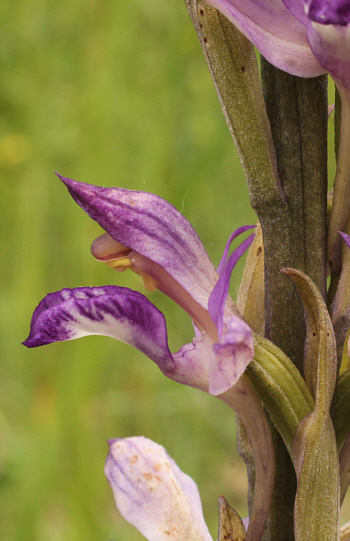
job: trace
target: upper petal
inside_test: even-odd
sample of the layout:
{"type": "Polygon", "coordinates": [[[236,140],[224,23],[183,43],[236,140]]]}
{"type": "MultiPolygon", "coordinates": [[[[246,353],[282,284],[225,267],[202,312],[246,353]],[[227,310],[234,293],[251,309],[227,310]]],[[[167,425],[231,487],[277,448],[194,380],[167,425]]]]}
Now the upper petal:
{"type": "MultiPolygon", "coordinates": [[[[219,339],[220,340],[223,331],[224,321],[224,314],[226,301],[228,294],[231,274],[234,267],[240,258],[253,241],[255,235],[250,235],[245,241],[240,244],[230,256],[224,267],[221,267],[221,274],[210,296],[208,304],[209,313],[217,328],[219,339]]],[[[237,232],[243,232],[241,231],[246,228],[240,228],[237,232]]],[[[231,235],[229,243],[232,237],[231,235]]]]}
{"type": "Polygon", "coordinates": [[[164,269],[203,307],[207,308],[208,299],[211,291],[217,280],[217,273],[200,239],[191,225],[174,206],[157,196],[149,193],[118,188],[106,188],[87,184],[69,179],[58,175],[66,185],[73,198],[83,209],[93,219],[115,239],[123,245],[148,258],[164,269]]]}
{"type": "Polygon", "coordinates": [[[22,343],[28,347],[34,347],[51,343],[56,341],[69,340],[88,335],[105,335],[115,338],[136,348],[153,360],[164,371],[171,371],[174,367],[174,362],[168,347],[166,325],[164,316],[145,296],[129,289],[115,286],[91,287],[86,287],[71,289],[67,288],[55,293],[48,294],[40,303],[33,314],[30,333],[28,339],[22,343]]]}
{"type": "Polygon", "coordinates": [[[295,17],[290,12],[283,4],[282,0],[207,0],[208,3],[223,13],[259,50],[267,60],[275,66],[291,74],[303,77],[314,77],[325,72],[312,53],[307,38],[305,26],[295,17]]]}
{"type": "Polygon", "coordinates": [[[110,441],[110,451],[106,462],[105,473],[113,491],[116,504],[123,517],[136,527],[150,541],[168,541],[173,538],[182,541],[212,541],[211,537],[203,519],[202,508],[197,486],[191,478],[182,472],[163,447],[144,437],[132,437],[124,439],[118,439],[110,441]]]}
{"type": "Polygon", "coordinates": [[[230,236],[228,240],[225,248],[220,262],[217,269],[218,274],[221,275],[221,274],[225,267],[228,259],[228,255],[230,247],[233,241],[241,234],[247,231],[256,227],[255,225],[246,225],[248,226],[243,226],[235,230],[230,236]]]}

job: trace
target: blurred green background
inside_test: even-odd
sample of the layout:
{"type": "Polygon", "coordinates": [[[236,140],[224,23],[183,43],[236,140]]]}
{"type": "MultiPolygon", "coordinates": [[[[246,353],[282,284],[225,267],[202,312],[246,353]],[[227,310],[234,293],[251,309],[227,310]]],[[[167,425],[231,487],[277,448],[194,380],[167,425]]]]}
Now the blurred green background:
{"type": "MultiPolygon", "coordinates": [[[[95,337],[28,350],[20,344],[27,337],[32,311],[45,294],[67,286],[121,284],[145,292],[141,280],[132,273],[116,273],[90,256],[90,243],[102,232],[73,201],[53,171],[80,181],[154,192],[172,202],[195,226],[216,265],[229,235],[236,226],[256,221],[250,208],[244,178],[192,25],[182,0],[75,1],[7,0],[1,2],[0,156],[2,241],[1,260],[0,495],[0,538],[9,541],[53,541],[140,540],[144,538],[119,515],[103,472],[108,438],[143,435],[165,446],[181,468],[198,482],[210,531],[216,537],[218,495],[224,493],[234,507],[245,516],[245,476],[236,452],[233,413],[216,399],[167,380],[153,363],[136,351],[109,338],[95,337]]],[[[173,303],[156,291],[149,297],[166,314],[172,350],[193,338],[191,321],[173,303]]],[[[235,294],[242,267],[234,274],[232,290],[235,294]]]]}
{"type": "MultiPolygon", "coordinates": [[[[0,517],[1,539],[8,541],[75,541],[142,540],[142,536],[119,516],[103,471],[108,438],[143,435],[165,446],[182,469],[196,480],[202,496],[205,516],[212,534],[216,538],[218,497],[222,492],[242,516],[247,515],[245,470],[236,452],[234,414],[215,398],[168,381],[150,361],[137,352],[109,338],[95,337],[29,350],[20,345],[27,335],[32,311],[45,294],[68,286],[118,284],[145,292],[139,278],[131,273],[118,274],[93,260],[88,247],[101,230],[78,208],[54,174],[55,170],[74,179],[105,186],[117,186],[154,192],[173,203],[195,226],[215,264],[219,262],[227,238],[235,227],[256,221],[249,204],[244,177],[196,37],[182,0],[130,0],[123,2],[112,0],[17,0],[4,0],[0,5],[2,28],[0,39],[0,158],[2,247],[1,251],[0,478],[0,517]]],[[[166,314],[171,348],[175,350],[192,338],[191,321],[173,303],[156,291],[149,297],[166,314]]],[[[236,269],[232,281],[232,296],[236,295],[243,264],[236,269]]]]}

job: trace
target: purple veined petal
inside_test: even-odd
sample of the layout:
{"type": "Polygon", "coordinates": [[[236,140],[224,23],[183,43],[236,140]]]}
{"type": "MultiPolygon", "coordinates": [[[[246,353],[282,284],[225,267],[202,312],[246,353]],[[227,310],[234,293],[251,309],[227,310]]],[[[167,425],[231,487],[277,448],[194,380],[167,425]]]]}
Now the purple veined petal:
{"type": "Polygon", "coordinates": [[[171,371],[175,365],[168,347],[166,323],[163,314],[143,295],[130,289],[115,286],[91,287],[86,287],[71,289],[67,288],[55,293],[48,294],[40,303],[33,314],[30,333],[28,339],[22,343],[28,347],[35,347],[58,341],[69,340],[89,335],[102,335],[109,336],[132,346],[139,350],[154,361],[162,371],[171,371]]]}
{"type": "Polygon", "coordinates": [[[110,441],[110,450],[106,462],[105,473],[112,489],[117,507],[124,518],[133,525],[150,541],[167,541],[171,539],[198,541],[212,541],[203,518],[201,502],[196,484],[190,477],[183,473],[174,461],[166,452],[163,447],[144,437],[133,437],[124,439],[118,439],[110,441]]]}
{"type": "Polygon", "coordinates": [[[217,272],[220,276],[225,265],[226,265],[229,251],[231,243],[241,234],[246,231],[252,229],[256,227],[255,225],[249,225],[247,226],[243,226],[237,229],[233,232],[229,238],[224,250],[221,260],[217,269],[217,272]]]}
{"type": "Polygon", "coordinates": [[[313,53],[318,61],[330,74],[339,87],[343,87],[346,91],[350,91],[350,3],[347,1],[340,2],[337,0],[330,2],[326,0],[315,0],[308,3],[308,16],[309,20],[308,31],[308,38],[313,53]]]}
{"type": "Polygon", "coordinates": [[[340,231],[339,232],[340,234],[349,248],[350,248],[350,235],[347,234],[340,231]]]}
{"type": "Polygon", "coordinates": [[[69,179],[58,175],[67,187],[70,193],[79,206],[118,242],[154,262],[167,271],[202,307],[206,308],[209,296],[217,280],[217,273],[200,239],[189,222],[174,206],[154,194],[138,191],[133,191],[121,188],[108,188],[91,185],[69,179]]]}
{"type": "Polygon", "coordinates": [[[254,44],[268,61],[278,68],[291,74],[303,77],[314,77],[325,72],[315,58],[311,51],[307,38],[305,26],[295,17],[290,12],[283,4],[282,0],[207,0],[207,3],[220,11],[254,44]]]}
{"type": "Polygon", "coordinates": [[[224,310],[228,293],[231,274],[234,267],[240,258],[251,244],[254,238],[254,234],[248,237],[244,242],[239,245],[229,258],[225,266],[222,270],[221,274],[209,298],[208,309],[212,319],[217,327],[219,339],[219,342],[223,331],[224,317],[224,310]]]}
{"type": "Polygon", "coordinates": [[[225,392],[231,388],[239,379],[253,358],[254,352],[254,347],[252,333],[250,327],[243,321],[234,315],[227,324],[225,333],[221,342],[213,345],[213,351],[209,367],[209,393],[216,396],[225,392]]]}

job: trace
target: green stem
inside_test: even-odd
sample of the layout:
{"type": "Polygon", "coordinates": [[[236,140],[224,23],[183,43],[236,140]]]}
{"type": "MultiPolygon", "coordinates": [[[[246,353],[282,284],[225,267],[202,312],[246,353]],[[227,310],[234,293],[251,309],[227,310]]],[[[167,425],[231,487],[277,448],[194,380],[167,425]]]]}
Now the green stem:
{"type": "MultiPolygon", "coordinates": [[[[307,80],[291,76],[275,68],[261,58],[263,89],[276,153],[278,173],[285,198],[274,207],[261,200],[256,208],[263,230],[265,254],[266,335],[285,352],[302,372],[305,328],[301,305],[293,288],[279,272],[284,267],[296,268],[305,272],[311,277],[325,298],[326,294],[326,226],[327,182],[327,99],[325,77],[307,80]]],[[[273,430],[273,435],[277,466],[275,491],[269,521],[268,541],[292,541],[294,537],[293,513],[295,493],[295,473],[287,451],[277,431],[273,430]]]]}

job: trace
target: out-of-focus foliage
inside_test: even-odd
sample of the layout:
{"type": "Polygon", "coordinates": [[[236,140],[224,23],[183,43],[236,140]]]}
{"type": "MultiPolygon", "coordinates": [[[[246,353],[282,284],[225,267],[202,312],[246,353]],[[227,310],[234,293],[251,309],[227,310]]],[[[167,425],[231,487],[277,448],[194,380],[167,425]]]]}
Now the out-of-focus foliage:
{"type": "MultiPolygon", "coordinates": [[[[1,538],[7,541],[54,541],[139,540],[143,538],[119,516],[103,472],[108,438],[144,435],[164,445],[182,469],[192,476],[200,487],[207,522],[215,538],[217,523],[217,498],[222,492],[239,512],[246,514],[244,472],[236,453],[233,413],[214,398],[169,382],[144,356],[108,338],[93,337],[27,351],[20,343],[26,338],[33,309],[46,293],[67,287],[116,283],[145,291],[137,276],[129,273],[118,274],[93,260],[89,252],[90,243],[101,230],[78,208],[53,173],[54,169],[74,179],[107,186],[115,185],[154,192],[171,201],[194,224],[216,265],[230,232],[237,226],[256,221],[250,208],[244,178],[191,23],[181,0],[76,1],[60,0],[3,0],[0,5],[2,28],[0,35],[0,92],[1,257],[0,464],[0,512],[1,538]]],[[[150,297],[167,315],[171,347],[175,350],[193,335],[190,319],[157,291],[150,297]]],[[[236,294],[241,266],[235,274],[231,291],[236,294]]]]}
{"type": "MultiPolygon", "coordinates": [[[[9,541],[51,541],[142,540],[142,536],[119,516],[103,471],[108,438],[143,435],[165,446],[181,468],[198,482],[210,531],[216,537],[218,496],[223,493],[235,509],[245,517],[245,473],[236,451],[233,413],[215,398],[168,381],[149,360],[130,348],[107,338],[95,337],[28,350],[20,344],[27,337],[32,310],[46,293],[68,286],[118,284],[145,291],[138,277],[129,273],[118,274],[93,260],[88,250],[91,242],[101,230],[77,207],[52,171],[79,180],[107,186],[115,185],[154,192],[172,202],[194,224],[216,265],[231,230],[256,220],[249,206],[244,178],[191,23],[182,0],[87,0],[3,0],[0,4],[0,68],[1,281],[0,310],[1,353],[0,366],[0,538],[9,541]]],[[[171,348],[175,350],[193,337],[190,319],[157,291],[149,296],[167,315],[171,348]]],[[[231,290],[235,297],[242,266],[235,271],[231,290]]]]}

